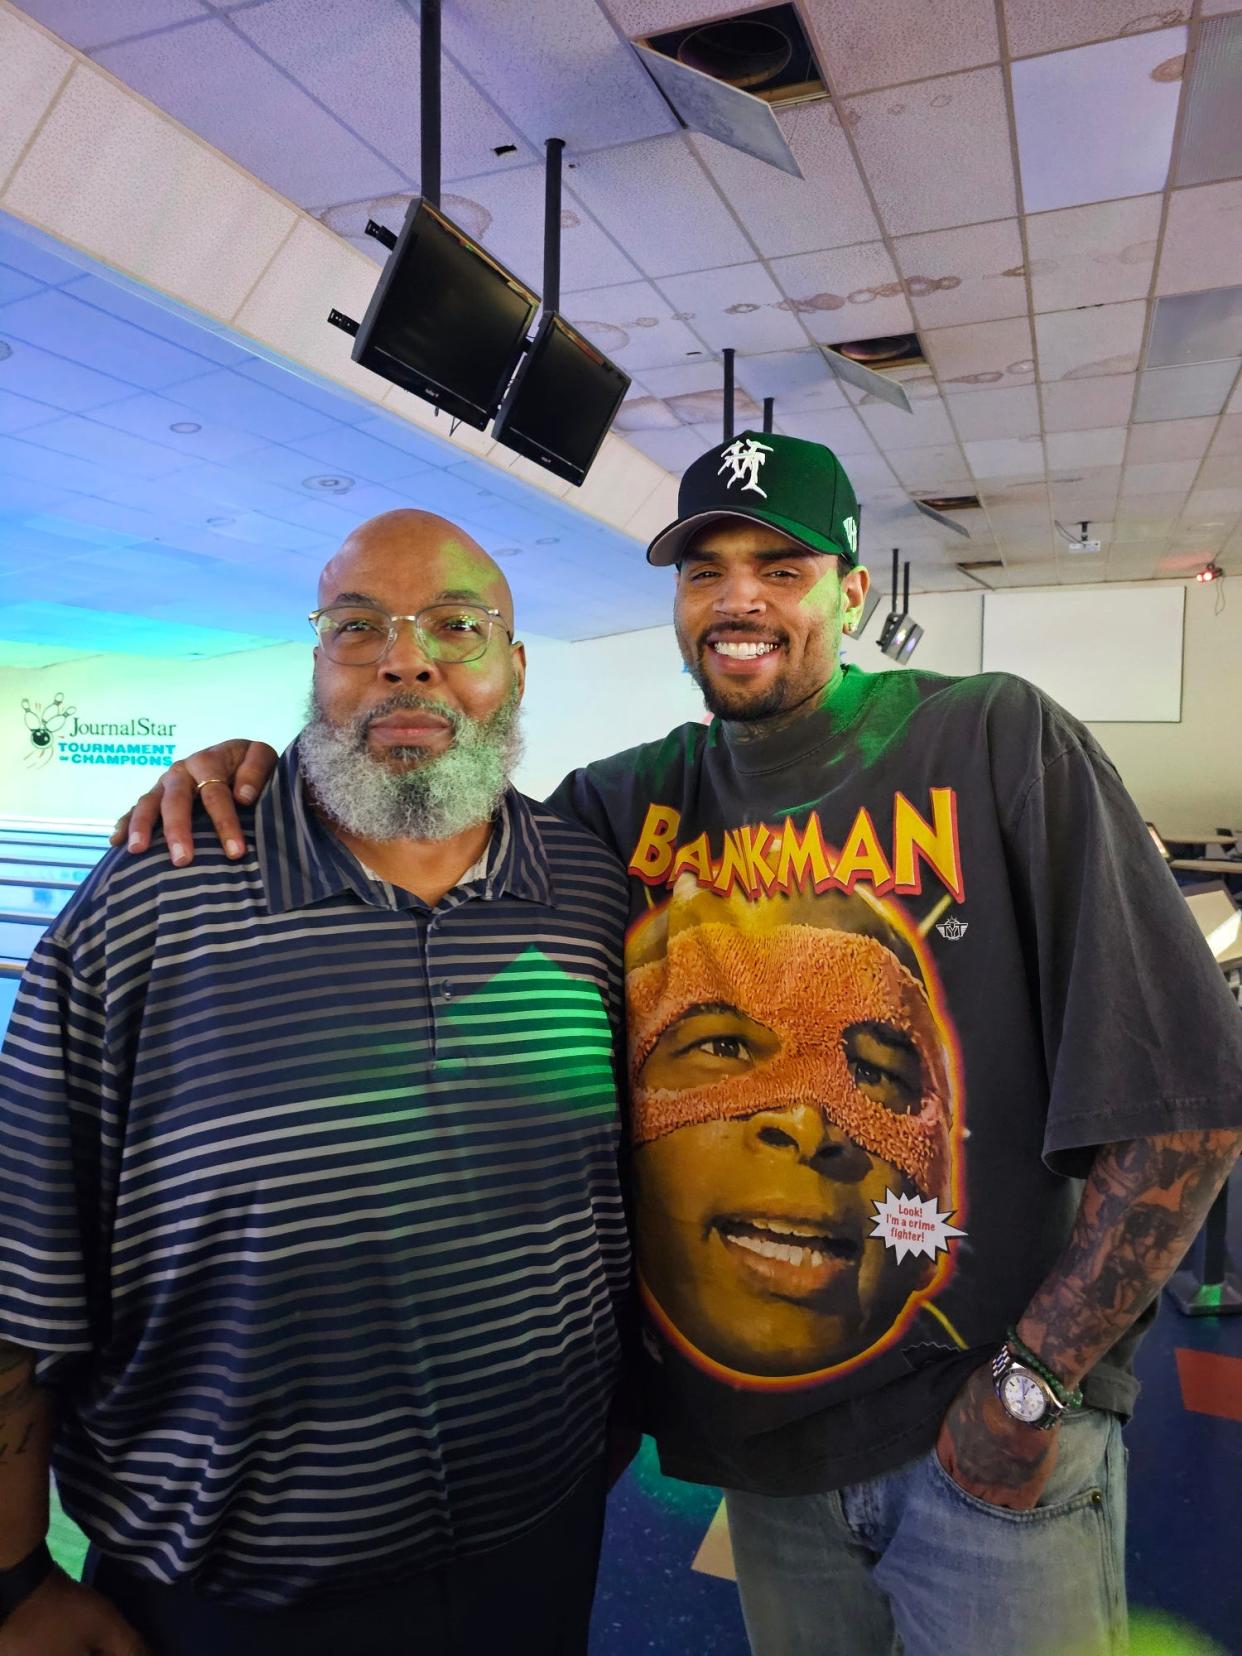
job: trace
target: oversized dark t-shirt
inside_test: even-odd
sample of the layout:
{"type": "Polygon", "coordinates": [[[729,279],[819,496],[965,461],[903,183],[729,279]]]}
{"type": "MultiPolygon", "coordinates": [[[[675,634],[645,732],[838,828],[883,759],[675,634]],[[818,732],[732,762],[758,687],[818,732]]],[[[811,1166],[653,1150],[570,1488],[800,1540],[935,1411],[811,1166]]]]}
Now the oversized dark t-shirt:
{"type": "MultiPolygon", "coordinates": [[[[1066,1244],[1096,1146],[1141,1136],[1242,1124],[1242,1019],[1137,811],[1093,736],[1030,684],[1004,674],[952,679],[918,671],[872,675],[848,667],[823,706],[788,726],[748,738],[733,724],[693,725],[570,774],[550,801],[616,848],[631,877],[626,963],[636,1235],[644,1312],[647,1415],[668,1473],[773,1494],[831,1488],[882,1472],[926,1450],[953,1392],[1017,1319],[1066,1244]]],[[[1086,1379],[1087,1401],[1125,1416],[1134,1404],[1133,1330],[1086,1379]]]]}

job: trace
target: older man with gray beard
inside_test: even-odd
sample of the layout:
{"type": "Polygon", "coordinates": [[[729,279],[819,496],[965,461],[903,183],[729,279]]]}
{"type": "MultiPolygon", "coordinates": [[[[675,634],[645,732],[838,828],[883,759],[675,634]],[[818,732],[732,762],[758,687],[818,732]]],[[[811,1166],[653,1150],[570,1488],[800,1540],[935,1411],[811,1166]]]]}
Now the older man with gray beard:
{"type": "Polygon", "coordinates": [[[152,1650],[173,1655],[419,1651],[420,1656],[569,1656],[584,1651],[603,1512],[605,1428],[617,1367],[629,1265],[618,1173],[613,1044],[619,1020],[626,880],[609,851],[509,786],[525,665],[502,572],[466,534],[432,514],[400,511],[362,525],[323,572],[310,718],[254,813],[250,854],[231,862],[207,823],[170,866],[164,854],[106,857],[35,950],[13,1015],[0,1073],[0,1646],[8,1656],[152,1650]],[[83,1586],[54,1570],[45,1543],[49,1460],[65,1506],[93,1543],[83,1586]]]}

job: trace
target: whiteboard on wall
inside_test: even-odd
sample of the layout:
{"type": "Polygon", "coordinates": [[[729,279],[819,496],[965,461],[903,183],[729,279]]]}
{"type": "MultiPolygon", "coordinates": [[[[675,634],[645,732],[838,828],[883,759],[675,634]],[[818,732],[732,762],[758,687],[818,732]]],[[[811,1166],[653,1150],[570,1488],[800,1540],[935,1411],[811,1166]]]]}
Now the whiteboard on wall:
{"type": "Polygon", "coordinates": [[[1027,678],[1083,722],[1180,722],[1185,589],[1181,584],[1157,584],[1141,587],[988,593],[984,599],[982,670],[1011,672],[1027,678]]]}

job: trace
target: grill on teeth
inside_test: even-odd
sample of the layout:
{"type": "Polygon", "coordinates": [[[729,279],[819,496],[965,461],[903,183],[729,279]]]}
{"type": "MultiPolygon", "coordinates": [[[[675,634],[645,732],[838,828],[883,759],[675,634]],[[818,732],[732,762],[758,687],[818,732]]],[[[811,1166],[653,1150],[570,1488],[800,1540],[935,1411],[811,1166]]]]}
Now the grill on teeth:
{"type": "Polygon", "coordinates": [[[712,647],[718,653],[737,659],[752,659],[775,650],[776,645],[768,642],[746,641],[716,641],[712,647]]]}

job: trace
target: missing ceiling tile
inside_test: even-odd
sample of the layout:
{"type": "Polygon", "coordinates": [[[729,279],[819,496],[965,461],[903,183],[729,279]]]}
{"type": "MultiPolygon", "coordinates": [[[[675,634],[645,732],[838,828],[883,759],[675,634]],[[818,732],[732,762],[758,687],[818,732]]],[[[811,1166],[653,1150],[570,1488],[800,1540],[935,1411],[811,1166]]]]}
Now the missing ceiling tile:
{"type": "Polygon", "coordinates": [[[934,496],[919,497],[920,503],[933,511],[942,512],[960,511],[971,509],[981,509],[981,503],[977,494],[964,494],[938,497],[934,496]]]}
{"type": "Polygon", "coordinates": [[[687,67],[778,106],[827,98],[827,93],[820,70],[794,4],[776,4],[722,19],[711,19],[636,39],[638,44],[687,67]]]}
{"type": "Polygon", "coordinates": [[[876,372],[881,372],[927,364],[917,334],[906,333],[897,335],[832,343],[831,350],[876,372]]]}

